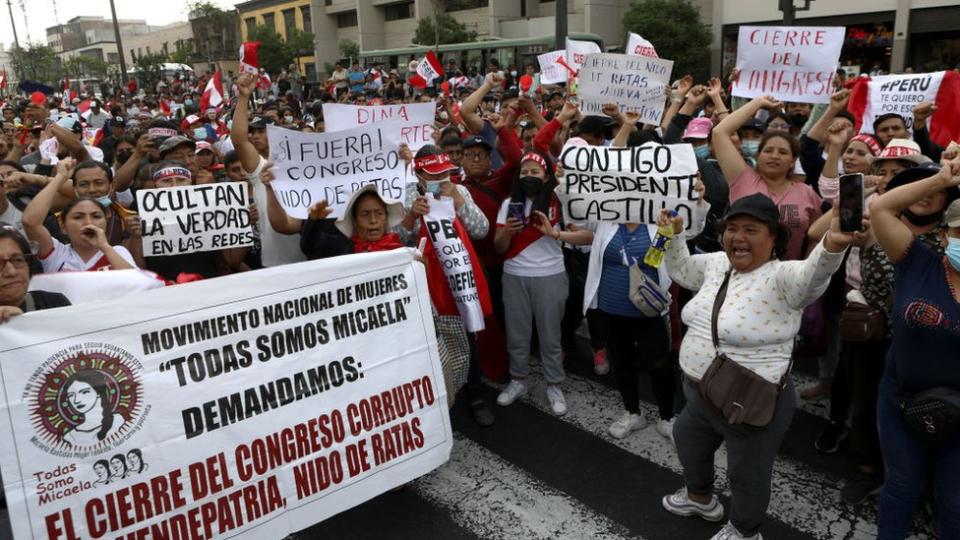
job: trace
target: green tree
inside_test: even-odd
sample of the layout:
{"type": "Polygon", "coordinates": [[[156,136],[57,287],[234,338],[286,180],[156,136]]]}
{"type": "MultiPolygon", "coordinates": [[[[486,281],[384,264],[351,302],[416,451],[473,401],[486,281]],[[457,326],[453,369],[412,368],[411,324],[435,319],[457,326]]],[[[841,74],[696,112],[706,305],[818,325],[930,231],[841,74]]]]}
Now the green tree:
{"type": "Polygon", "coordinates": [[[12,62],[21,79],[26,79],[49,83],[55,82],[59,77],[57,70],[58,63],[56,55],[52,48],[43,44],[30,43],[25,49],[13,47],[11,51],[12,62]]]}
{"type": "Polygon", "coordinates": [[[434,16],[420,19],[414,35],[414,43],[422,45],[435,45],[469,42],[477,41],[477,32],[467,30],[465,25],[447,13],[441,13],[434,16]]]}
{"type": "Polygon", "coordinates": [[[278,33],[272,28],[259,24],[254,27],[253,31],[248,33],[247,41],[260,41],[258,56],[261,67],[271,74],[276,74],[288,66],[294,58],[294,52],[288,43],[284,41],[278,33]]]}
{"type": "Polygon", "coordinates": [[[672,76],[678,78],[690,72],[698,81],[705,81],[710,75],[710,46],[712,35],[708,26],[702,22],[700,9],[687,0],[634,0],[623,21],[625,34],[633,31],[653,43],[659,56],[674,61],[672,76]]]}
{"type": "Polygon", "coordinates": [[[338,44],[338,48],[341,58],[348,59],[355,59],[359,58],[360,51],[360,47],[355,41],[348,39],[343,39],[338,44]]]}
{"type": "Polygon", "coordinates": [[[141,87],[153,91],[163,75],[163,64],[168,61],[167,55],[162,53],[151,53],[137,56],[134,63],[135,75],[139,82],[141,87]]]}
{"type": "Polygon", "coordinates": [[[168,55],[168,61],[173,63],[188,64],[193,53],[193,49],[189,41],[181,41],[177,43],[176,50],[168,55]]]}

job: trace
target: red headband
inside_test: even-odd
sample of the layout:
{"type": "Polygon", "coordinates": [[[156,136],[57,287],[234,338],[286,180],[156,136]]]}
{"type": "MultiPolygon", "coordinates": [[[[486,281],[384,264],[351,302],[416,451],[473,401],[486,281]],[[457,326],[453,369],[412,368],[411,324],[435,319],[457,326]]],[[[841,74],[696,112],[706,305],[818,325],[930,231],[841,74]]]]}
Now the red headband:
{"type": "Polygon", "coordinates": [[[532,152],[528,152],[523,155],[521,159],[521,163],[525,161],[533,161],[540,165],[546,172],[547,168],[546,160],[540,155],[532,152]]]}
{"type": "Polygon", "coordinates": [[[850,139],[850,142],[857,141],[861,142],[867,146],[873,157],[877,157],[881,153],[882,149],[880,145],[874,136],[867,134],[858,134],[850,139]]]}

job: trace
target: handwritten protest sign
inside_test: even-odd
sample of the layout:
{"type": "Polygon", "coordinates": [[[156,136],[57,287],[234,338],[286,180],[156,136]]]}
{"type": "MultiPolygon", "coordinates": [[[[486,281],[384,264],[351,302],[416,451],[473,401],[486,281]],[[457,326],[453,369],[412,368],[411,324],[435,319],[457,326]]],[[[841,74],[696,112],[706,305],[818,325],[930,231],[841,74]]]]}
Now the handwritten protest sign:
{"type": "Polygon", "coordinates": [[[381,196],[402,200],[406,181],[405,164],[399,158],[396,141],[391,140],[391,134],[398,132],[395,124],[386,122],[372,124],[353,129],[329,133],[303,133],[271,125],[267,127],[270,144],[270,158],[274,166],[273,171],[275,178],[271,185],[282,207],[290,216],[306,219],[310,206],[325,199],[333,211],[333,218],[342,216],[350,195],[365,184],[376,184],[381,196]]]}
{"type": "Polygon", "coordinates": [[[626,54],[631,55],[644,56],[658,58],[654,45],[649,41],[637,34],[630,31],[628,38],[628,42],[625,51],[626,54]]]}
{"type": "Polygon", "coordinates": [[[598,44],[592,41],[583,41],[566,38],[565,45],[566,63],[575,71],[580,70],[586,61],[586,56],[590,54],[598,54],[602,52],[598,44]]]}
{"type": "Polygon", "coordinates": [[[484,317],[470,254],[453,226],[456,217],[453,199],[444,197],[430,201],[429,212],[424,218],[426,230],[437,254],[438,259],[442,267],[467,332],[478,332],[484,329],[484,317]]]}
{"type": "Polygon", "coordinates": [[[832,82],[837,68],[845,34],[845,27],[817,27],[741,26],[739,30],[737,64],[740,75],[733,87],[733,95],[750,98],[768,94],[785,101],[812,103],[828,103],[833,90],[832,82]]]}
{"type": "Polygon", "coordinates": [[[414,152],[424,145],[433,143],[434,119],[436,108],[435,103],[424,103],[370,106],[328,103],[323,105],[326,132],[342,131],[373,124],[394,121],[395,132],[387,134],[389,138],[397,143],[406,143],[414,152]]]}
{"type": "Polygon", "coordinates": [[[665,88],[669,83],[673,62],[669,60],[629,55],[605,53],[588,55],[579,77],[578,97],[580,98],[580,111],[586,115],[600,115],[603,103],[616,102],[622,111],[634,110],[640,114],[642,122],[659,125],[663,112],[665,101],[665,88]]]}
{"type": "Polygon", "coordinates": [[[913,108],[920,103],[926,101],[935,101],[945,74],[943,71],[932,73],[879,76],[871,78],[868,84],[868,100],[863,114],[861,132],[873,134],[873,123],[876,118],[884,114],[893,113],[899,114],[905,120],[908,130],[912,133],[913,125],[913,108]]]}
{"type": "Polygon", "coordinates": [[[144,256],[164,256],[248,246],[254,243],[249,205],[247,184],[243,182],[225,182],[221,183],[154,189],[143,189],[136,192],[138,209],[143,222],[142,235],[144,256]]]}
{"type": "Polygon", "coordinates": [[[565,172],[558,193],[564,207],[564,216],[571,221],[655,224],[662,208],[675,209],[684,219],[688,230],[701,225],[694,215],[694,207],[699,197],[695,190],[697,163],[691,146],[687,144],[667,145],[650,143],[637,147],[603,147],[567,145],[559,158],[565,172]]]}
{"type": "Polygon", "coordinates": [[[144,292],[136,296],[26,314],[0,327],[0,467],[15,538],[75,539],[122,538],[281,538],[433,470],[448,459],[453,440],[424,270],[408,249],[293,264],[144,292]]]}
{"type": "Polygon", "coordinates": [[[553,84],[566,83],[569,73],[557,60],[565,56],[566,51],[562,50],[558,50],[538,55],[537,57],[540,68],[540,80],[541,84],[553,84]]]}

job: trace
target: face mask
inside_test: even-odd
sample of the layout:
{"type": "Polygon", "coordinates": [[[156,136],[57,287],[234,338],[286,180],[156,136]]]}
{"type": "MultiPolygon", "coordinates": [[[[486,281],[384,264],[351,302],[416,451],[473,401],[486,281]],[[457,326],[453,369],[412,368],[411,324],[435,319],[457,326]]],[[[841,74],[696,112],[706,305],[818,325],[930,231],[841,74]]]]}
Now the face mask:
{"type": "Polygon", "coordinates": [[[526,196],[532,198],[537,196],[543,188],[543,182],[540,178],[533,176],[526,176],[519,179],[520,184],[523,191],[526,196]]]}
{"type": "Polygon", "coordinates": [[[426,191],[435,196],[440,194],[442,185],[446,180],[439,181],[426,181],[426,191]]]}
{"type": "Polygon", "coordinates": [[[290,124],[292,124],[294,120],[293,116],[284,116],[284,119],[285,123],[290,124]]]}
{"type": "Polygon", "coordinates": [[[117,163],[121,165],[125,163],[132,156],[132,152],[128,151],[118,152],[116,155],[117,163]]]}
{"type": "Polygon", "coordinates": [[[945,252],[949,262],[956,271],[960,272],[960,239],[956,238],[948,238],[948,243],[945,252]]]}
{"type": "Polygon", "coordinates": [[[741,151],[743,156],[749,158],[754,158],[758,154],[759,148],[759,140],[751,140],[749,141],[741,141],[741,151]]]}
{"type": "Polygon", "coordinates": [[[517,75],[517,71],[511,71],[510,73],[512,77],[516,77],[517,75]]]}
{"type": "Polygon", "coordinates": [[[917,215],[908,209],[906,209],[901,213],[910,223],[916,226],[925,226],[941,222],[942,214],[940,212],[924,216],[917,215]]]}
{"type": "Polygon", "coordinates": [[[700,146],[694,147],[694,152],[696,156],[702,159],[708,159],[710,156],[710,150],[709,145],[702,145],[700,146]]]}
{"type": "Polygon", "coordinates": [[[802,128],[806,123],[808,119],[807,115],[799,114],[794,114],[789,117],[789,120],[792,126],[796,128],[802,128]]]}
{"type": "Polygon", "coordinates": [[[98,197],[96,200],[102,207],[107,208],[112,204],[112,199],[108,196],[101,196],[103,197],[98,197]]]}
{"type": "Polygon", "coordinates": [[[191,106],[193,105],[193,101],[192,99],[188,99],[184,101],[184,105],[187,106],[191,106]]]}
{"type": "Polygon", "coordinates": [[[208,137],[207,128],[203,127],[193,129],[194,138],[198,140],[204,140],[208,137]]]}

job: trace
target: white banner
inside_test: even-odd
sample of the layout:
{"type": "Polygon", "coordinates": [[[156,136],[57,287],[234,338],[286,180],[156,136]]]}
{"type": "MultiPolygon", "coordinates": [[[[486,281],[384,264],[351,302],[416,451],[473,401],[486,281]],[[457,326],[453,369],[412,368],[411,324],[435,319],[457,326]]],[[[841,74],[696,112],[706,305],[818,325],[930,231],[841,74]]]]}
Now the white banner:
{"type": "Polygon", "coordinates": [[[164,256],[249,246],[254,244],[247,182],[222,182],[213,184],[137,190],[136,194],[138,211],[143,223],[142,230],[143,256],[164,256]]]}
{"type": "Polygon", "coordinates": [[[570,72],[556,60],[565,56],[565,50],[558,50],[538,55],[537,57],[540,68],[540,84],[555,84],[566,83],[570,72]]]}
{"type": "Polygon", "coordinates": [[[304,133],[271,125],[267,126],[274,177],[271,186],[281,205],[289,215],[302,219],[307,218],[309,207],[325,199],[333,210],[333,218],[342,216],[351,194],[365,184],[376,184],[381,196],[403,200],[406,178],[405,163],[399,158],[397,141],[390,139],[397,129],[393,123],[378,123],[358,128],[330,133],[304,133]]]}
{"type": "Polygon", "coordinates": [[[13,533],[16,538],[80,539],[117,538],[282,538],[433,470],[447,460],[453,441],[424,270],[408,249],[293,264],[139,293],[134,302],[128,298],[29,313],[0,326],[0,464],[13,533]]]}
{"type": "Polygon", "coordinates": [[[740,26],[736,66],[740,73],[739,78],[733,87],[733,95],[750,98],[769,94],[783,101],[811,103],[828,103],[833,92],[832,82],[839,62],[839,58],[845,35],[845,27],[818,27],[740,26]]]}
{"type": "Polygon", "coordinates": [[[165,281],[152,272],[139,269],[125,269],[106,272],[96,271],[47,273],[32,276],[29,285],[30,290],[55,292],[65,295],[72,305],[122,297],[165,286],[165,281]]]}
{"type": "Polygon", "coordinates": [[[579,71],[586,61],[587,54],[600,54],[602,51],[597,43],[590,41],[583,41],[573,40],[566,38],[565,46],[566,60],[570,67],[575,71],[579,71]]]}
{"type": "Polygon", "coordinates": [[[913,130],[913,108],[920,103],[926,101],[935,101],[945,74],[941,71],[932,73],[878,76],[872,77],[868,84],[868,101],[863,113],[861,132],[873,134],[873,123],[877,117],[889,113],[899,114],[905,120],[907,127],[911,134],[913,130]]]}
{"type": "Polygon", "coordinates": [[[478,332],[484,330],[484,318],[478,290],[473,271],[473,266],[470,255],[454,227],[456,217],[453,199],[444,197],[440,199],[431,199],[429,207],[429,213],[423,217],[426,229],[448,282],[449,287],[457,306],[467,332],[478,332]]]}
{"type": "Polygon", "coordinates": [[[698,169],[695,155],[690,144],[664,145],[650,143],[637,147],[622,147],[566,146],[559,157],[564,171],[558,195],[564,206],[564,216],[571,222],[607,222],[655,224],[662,208],[675,209],[684,219],[688,230],[702,225],[694,214],[694,208],[699,198],[695,188],[698,169]]]}
{"type": "Polygon", "coordinates": [[[648,57],[659,58],[653,44],[636,33],[630,32],[627,45],[624,52],[629,55],[644,56],[648,57]]]}
{"type": "Polygon", "coordinates": [[[364,106],[329,103],[322,105],[326,131],[331,132],[347,130],[376,123],[396,121],[390,124],[395,127],[396,132],[388,135],[392,141],[406,143],[414,153],[425,144],[433,144],[434,120],[436,108],[435,102],[374,106],[364,106]]]}
{"type": "Polygon", "coordinates": [[[610,102],[617,103],[622,111],[634,110],[640,113],[642,123],[659,125],[663,112],[666,99],[665,89],[670,83],[673,61],[655,58],[606,53],[588,55],[579,77],[578,97],[580,101],[580,112],[585,115],[601,115],[602,104],[610,102]]]}

